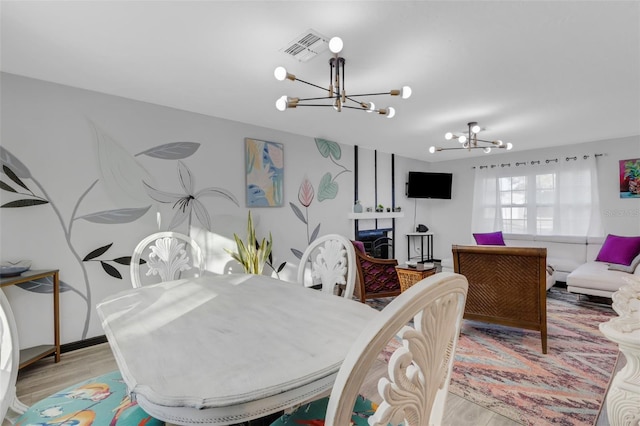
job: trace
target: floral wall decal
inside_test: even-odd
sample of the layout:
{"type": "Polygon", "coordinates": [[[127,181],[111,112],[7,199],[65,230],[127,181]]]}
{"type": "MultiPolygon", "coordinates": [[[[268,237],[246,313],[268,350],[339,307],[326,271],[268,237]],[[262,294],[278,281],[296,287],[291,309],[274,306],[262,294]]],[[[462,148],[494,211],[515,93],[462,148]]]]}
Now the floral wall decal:
{"type": "Polygon", "coordinates": [[[238,202],[234,195],[225,189],[213,187],[205,188],[196,192],[194,188],[195,184],[193,175],[189,169],[182,161],[178,161],[178,175],[180,184],[184,190],[184,194],[178,194],[157,190],[144,181],[144,185],[149,196],[156,201],[163,203],[172,203],[175,213],[169,226],[169,229],[174,229],[186,220],[188,221],[188,229],[191,229],[192,215],[195,212],[196,217],[204,228],[211,232],[211,220],[206,208],[199,199],[206,196],[222,197],[232,202],[237,206],[239,206],[238,202]]]}
{"type": "MultiPolygon", "coordinates": [[[[309,224],[309,208],[312,203],[315,196],[317,195],[318,202],[335,199],[339,191],[339,185],[336,179],[342,174],[352,171],[337,162],[341,158],[342,152],[339,144],[335,142],[320,138],[314,138],[319,153],[325,158],[329,158],[331,162],[338,166],[341,170],[334,176],[329,172],[324,173],[319,182],[317,194],[315,193],[314,188],[309,179],[305,176],[299,188],[298,195],[298,200],[305,210],[304,213],[300,207],[293,203],[289,203],[292,210],[298,219],[300,219],[306,226],[307,246],[316,239],[320,230],[320,222],[311,232],[309,224]]],[[[299,259],[302,257],[303,251],[295,248],[291,248],[292,253],[299,259]]]]}
{"type": "MultiPolygon", "coordinates": [[[[313,201],[315,193],[313,186],[307,177],[305,176],[299,188],[298,195],[298,200],[305,210],[304,214],[302,211],[296,204],[290,202],[290,206],[296,216],[306,225],[307,245],[314,241],[317,237],[320,229],[321,224],[319,223],[310,234],[309,219],[309,207],[313,201]]],[[[303,253],[300,249],[291,248],[292,253],[299,259],[301,259],[303,253]]]]}
{"type": "Polygon", "coordinates": [[[277,207],[283,205],[284,195],[283,189],[284,183],[284,151],[283,144],[246,138],[245,143],[246,196],[246,202],[248,207],[277,207]]]}
{"type": "MultiPolygon", "coordinates": [[[[207,188],[194,193],[194,181],[190,171],[180,160],[193,155],[201,144],[193,142],[173,142],[153,147],[133,156],[101,128],[92,123],[99,160],[99,178],[89,184],[74,204],[70,217],[65,217],[56,203],[48,194],[45,188],[32,174],[28,167],[4,147],[0,145],[0,161],[2,165],[0,188],[14,199],[2,204],[0,208],[48,207],[52,209],[63,231],[69,251],[81,269],[83,280],[82,286],[60,281],[60,291],[76,293],[85,303],[85,319],[81,338],[86,339],[94,304],[92,293],[87,265],[97,261],[109,278],[122,279],[124,274],[117,268],[124,266],[128,269],[131,259],[129,255],[117,255],[106,258],[100,258],[114,249],[114,242],[100,244],[85,255],[81,255],[73,242],[74,225],[80,220],[99,225],[114,225],[131,223],[143,217],[150,208],[147,190],[155,196],[175,203],[176,214],[172,223],[176,226],[187,220],[191,221],[191,212],[195,211],[198,219],[209,229],[210,221],[206,209],[197,199],[203,196],[209,195],[225,197],[238,205],[236,198],[229,192],[220,188],[207,188]],[[179,178],[185,194],[174,194],[153,189],[147,181],[152,182],[154,178],[133,158],[139,156],[167,160],[178,160],[179,178]],[[81,215],[77,213],[87,196],[100,181],[114,203],[129,203],[135,205],[81,215]],[[32,190],[31,182],[36,189],[32,190]]],[[[21,289],[36,293],[52,293],[54,282],[48,277],[18,285],[21,289]]]]}

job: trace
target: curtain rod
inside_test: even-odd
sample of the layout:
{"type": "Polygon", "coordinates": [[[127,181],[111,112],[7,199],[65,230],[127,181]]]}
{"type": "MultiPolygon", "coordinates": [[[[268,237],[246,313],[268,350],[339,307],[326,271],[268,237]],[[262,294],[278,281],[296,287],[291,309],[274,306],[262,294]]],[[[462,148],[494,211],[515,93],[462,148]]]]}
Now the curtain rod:
{"type": "MultiPolygon", "coordinates": [[[[472,166],[472,170],[478,167],[481,169],[488,168],[503,167],[501,168],[507,167],[511,167],[511,163],[502,163],[500,164],[487,165],[477,166],[472,166]]],[[[544,160],[545,164],[548,164],[552,162],[559,163],[559,158],[554,158],[552,159],[548,159],[544,160]]],[[[575,161],[579,158],[576,156],[571,157],[565,157],[565,161],[575,161]]],[[[516,167],[529,164],[524,160],[523,162],[516,162],[514,163],[516,167]]],[[[531,165],[541,164],[541,160],[533,160],[528,163],[531,165]]],[[[605,156],[608,154],[601,153],[599,154],[594,154],[595,157],[605,156]]],[[[591,156],[587,154],[582,156],[583,159],[587,159],[591,156]]]]}

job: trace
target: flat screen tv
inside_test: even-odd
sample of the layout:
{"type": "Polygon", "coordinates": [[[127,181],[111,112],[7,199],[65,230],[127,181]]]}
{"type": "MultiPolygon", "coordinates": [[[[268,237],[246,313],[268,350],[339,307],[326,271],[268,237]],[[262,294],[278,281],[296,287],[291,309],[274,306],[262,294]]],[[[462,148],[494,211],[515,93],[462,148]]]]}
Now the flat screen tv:
{"type": "Polygon", "coordinates": [[[408,198],[420,198],[443,199],[451,199],[452,173],[422,172],[410,171],[408,175],[407,189],[406,194],[408,198]]]}

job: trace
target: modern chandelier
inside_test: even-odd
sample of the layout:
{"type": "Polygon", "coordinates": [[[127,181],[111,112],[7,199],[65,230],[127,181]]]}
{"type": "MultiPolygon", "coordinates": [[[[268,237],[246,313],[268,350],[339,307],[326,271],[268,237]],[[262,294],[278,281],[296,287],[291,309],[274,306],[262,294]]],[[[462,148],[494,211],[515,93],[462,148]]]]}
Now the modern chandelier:
{"type": "Polygon", "coordinates": [[[445,139],[448,140],[456,139],[462,146],[445,148],[433,146],[429,147],[429,152],[433,154],[438,151],[465,149],[469,151],[473,149],[482,149],[486,153],[490,153],[493,148],[511,150],[514,146],[510,143],[505,143],[501,140],[490,141],[486,140],[478,139],[477,134],[482,130],[477,122],[468,122],[468,133],[459,135],[449,132],[445,134],[445,139]]]}
{"type": "Polygon", "coordinates": [[[280,111],[284,111],[289,108],[295,108],[305,106],[333,107],[336,111],[341,112],[343,108],[355,109],[378,114],[391,118],[395,116],[395,111],[394,107],[379,108],[372,102],[367,102],[355,98],[383,95],[400,96],[404,99],[410,98],[412,92],[410,86],[404,86],[400,89],[386,92],[357,94],[347,94],[345,87],[345,59],[339,55],[343,47],[343,41],[338,37],[333,37],[329,42],[329,49],[335,55],[329,60],[330,70],[330,77],[328,89],[300,79],[286,71],[284,67],[280,66],[275,69],[274,75],[277,80],[282,81],[286,79],[300,82],[327,92],[327,96],[307,98],[303,98],[283,96],[276,101],[276,108],[280,111]],[[329,103],[316,103],[323,100],[329,103]]]}

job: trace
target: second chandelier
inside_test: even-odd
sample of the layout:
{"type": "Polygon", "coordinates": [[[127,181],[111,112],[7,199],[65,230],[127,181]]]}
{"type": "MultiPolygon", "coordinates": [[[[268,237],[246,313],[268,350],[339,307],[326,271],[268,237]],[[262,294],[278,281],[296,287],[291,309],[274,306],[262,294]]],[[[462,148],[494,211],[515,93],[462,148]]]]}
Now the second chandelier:
{"type": "Polygon", "coordinates": [[[511,150],[514,146],[510,143],[505,143],[501,140],[495,140],[491,141],[480,139],[476,135],[482,130],[477,122],[468,122],[468,133],[458,135],[451,132],[445,133],[445,139],[450,140],[455,139],[462,145],[457,147],[449,147],[445,148],[432,146],[428,149],[431,154],[441,151],[450,150],[465,149],[470,151],[473,149],[482,149],[484,153],[490,153],[493,148],[511,150]]]}

